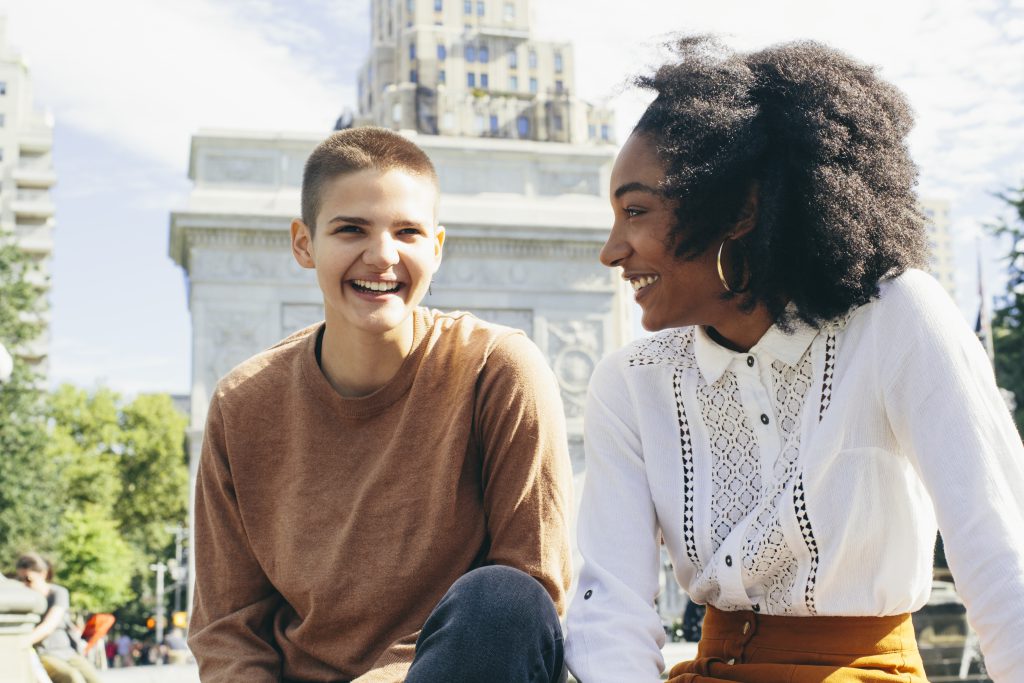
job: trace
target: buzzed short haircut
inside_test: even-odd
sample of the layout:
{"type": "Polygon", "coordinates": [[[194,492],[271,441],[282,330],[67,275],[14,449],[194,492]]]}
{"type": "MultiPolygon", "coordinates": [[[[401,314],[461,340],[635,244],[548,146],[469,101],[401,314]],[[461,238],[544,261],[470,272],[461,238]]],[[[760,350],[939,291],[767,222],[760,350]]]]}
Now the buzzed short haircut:
{"type": "Polygon", "coordinates": [[[406,138],[392,131],[377,127],[358,127],[333,133],[317,146],[306,161],[304,170],[301,194],[301,218],[311,233],[315,233],[315,223],[321,207],[323,186],[329,181],[339,176],[368,169],[374,169],[383,172],[396,169],[428,179],[439,190],[439,183],[436,171],[428,156],[416,145],[406,138]]]}

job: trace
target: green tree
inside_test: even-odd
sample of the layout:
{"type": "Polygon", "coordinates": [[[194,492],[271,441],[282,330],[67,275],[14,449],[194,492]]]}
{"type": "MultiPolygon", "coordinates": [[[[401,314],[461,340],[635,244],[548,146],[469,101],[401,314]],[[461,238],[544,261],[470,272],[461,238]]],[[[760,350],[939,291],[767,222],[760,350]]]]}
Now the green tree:
{"type": "Polygon", "coordinates": [[[11,566],[19,553],[29,549],[50,550],[55,546],[59,529],[60,504],[55,465],[47,458],[44,411],[39,375],[26,359],[33,355],[32,346],[42,332],[46,286],[33,259],[16,245],[10,233],[0,233],[0,341],[14,357],[13,374],[0,387],[0,565],[11,566]]]}
{"type": "Polygon", "coordinates": [[[61,520],[61,536],[56,551],[61,563],[59,570],[62,584],[70,591],[72,607],[81,612],[109,611],[134,597],[131,588],[131,579],[137,571],[137,555],[121,536],[109,511],[94,503],[67,508],[61,520]]]}
{"type": "Polygon", "coordinates": [[[992,233],[1010,242],[1009,251],[1005,258],[1008,277],[1008,291],[994,311],[993,322],[993,341],[996,377],[1000,386],[1014,393],[1016,402],[1014,417],[1019,431],[1024,435],[1024,187],[999,195],[1011,208],[1014,215],[1008,220],[1003,218],[991,227],[992,233]]]}

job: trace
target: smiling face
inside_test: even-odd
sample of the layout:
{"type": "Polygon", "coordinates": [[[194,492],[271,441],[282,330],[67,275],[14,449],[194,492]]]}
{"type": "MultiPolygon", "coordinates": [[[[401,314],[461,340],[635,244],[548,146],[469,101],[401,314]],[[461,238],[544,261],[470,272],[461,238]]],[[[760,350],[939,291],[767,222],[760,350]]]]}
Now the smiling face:
{"type": "Polygon", "coordinates": [[[617,157],[611,174],[610,195],[614,216],[612,229],[599,257],[603,264],[610,267],[622,267],[622,276],[632,284],[637,302],[643,310],[642,323],[644,328],[651,331],[687,325],[713,324],[723,310],[722,287],[718,279],[715,263],[716,251],[711,249],[693,259],[683,260],[673,254],[671,231],[676,221],[674,201],[664,196],[660,189],[665,176],[664,163],[658,158],[655,148],[645,136],[635,134],[629,138],[617,157]]]}
{"type": "Polygon", "coordinates": [[[318,283],[323,294],[328,328],[346,335],[361,334],[381,336],[408,335],[412,325],[412,312],[427,292],[431,278],[440,264],[445,229],[435,224],[437,189],[430,179],[398,169],[383,171],[371,168],[336,177],[324,183],[314,236],[300,219],[292,222],[292,244],[294,257],[303,267],[316,269],[318,283]]]}

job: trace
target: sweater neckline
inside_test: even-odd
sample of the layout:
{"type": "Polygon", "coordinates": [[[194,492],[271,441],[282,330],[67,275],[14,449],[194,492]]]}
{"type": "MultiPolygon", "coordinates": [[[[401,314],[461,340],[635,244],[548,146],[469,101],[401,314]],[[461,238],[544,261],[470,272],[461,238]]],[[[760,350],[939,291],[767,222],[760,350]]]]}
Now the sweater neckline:
{"type": "Polygon", "coordinates": [[[430,312],[420,306],[413,311],[414,334],[411,350],[394,376],[384,385],[371,394],[359,397],[343,397],[330,384],[317,361],[316,354],[317,343],[324,333],[326,322],[321,323],[306,339],[301,352],[301,366],[303,375],[311,392],[341,418],[360,418],[372,416],[394,403],[408,391],[414,380],[426,346],[424,342],[429,325],[430,312]]]}

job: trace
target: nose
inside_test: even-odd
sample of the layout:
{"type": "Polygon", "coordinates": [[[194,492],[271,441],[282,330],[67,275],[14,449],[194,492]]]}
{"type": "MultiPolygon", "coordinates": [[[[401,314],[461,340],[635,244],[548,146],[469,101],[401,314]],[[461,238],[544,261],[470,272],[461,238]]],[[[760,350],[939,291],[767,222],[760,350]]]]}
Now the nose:
{"type": "Polygon", "coordinates": [[[628,242],[622,238],[620,227],[617,220],[613,225],[610,231],[607,239],[599,254],[599,258],[602,264],[608,267],[614,267],[622,265],[622,261],[629,255],[630,251],[628,242]]]}
{"type": "Polygon", "coordinates": [[[389,231],[382,231],[382,233],[370,242],[363,255],[363,262],[380,270],[385,270],[399,262],[399,255],[397,245],[389,231]]]}

